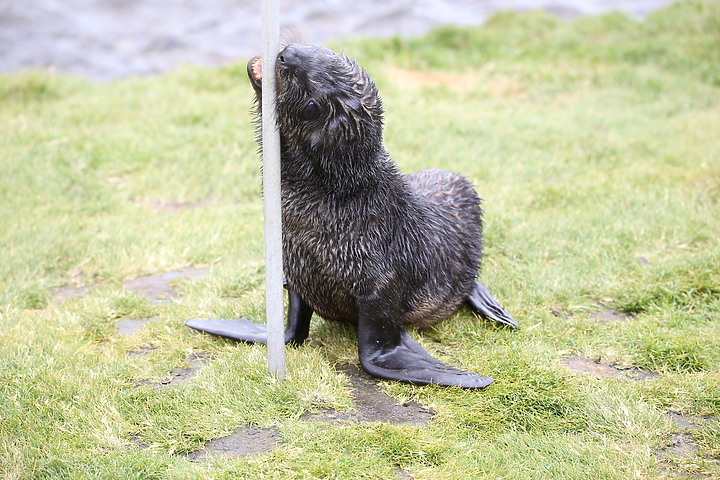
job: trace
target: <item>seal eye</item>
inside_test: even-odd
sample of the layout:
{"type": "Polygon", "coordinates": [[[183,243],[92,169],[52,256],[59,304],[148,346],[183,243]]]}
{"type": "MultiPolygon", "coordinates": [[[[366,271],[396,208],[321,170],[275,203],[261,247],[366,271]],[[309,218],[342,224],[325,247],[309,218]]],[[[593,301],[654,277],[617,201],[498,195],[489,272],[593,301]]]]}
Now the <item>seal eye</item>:
{"type": "Polygon", "coordinates": [[[304,106],[301,112],[301,116],[302,120],[308,121],[317,118],[320,112],[320,110],[314,101],[309,101],[305,107],[304,106]]]}

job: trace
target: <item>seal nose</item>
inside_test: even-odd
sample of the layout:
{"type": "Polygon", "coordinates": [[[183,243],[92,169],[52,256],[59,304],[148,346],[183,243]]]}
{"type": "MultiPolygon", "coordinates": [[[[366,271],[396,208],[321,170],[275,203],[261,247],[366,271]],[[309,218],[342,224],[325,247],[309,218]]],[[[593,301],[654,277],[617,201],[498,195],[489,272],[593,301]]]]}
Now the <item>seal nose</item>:
{"type": "Polygon", "coordinates": [[[279,53],[278,58],[278,63],[286,67],[292,67],[298,65],[300,62],[300,53],[298,48],[294,45],[288,45],[279,53]]]}

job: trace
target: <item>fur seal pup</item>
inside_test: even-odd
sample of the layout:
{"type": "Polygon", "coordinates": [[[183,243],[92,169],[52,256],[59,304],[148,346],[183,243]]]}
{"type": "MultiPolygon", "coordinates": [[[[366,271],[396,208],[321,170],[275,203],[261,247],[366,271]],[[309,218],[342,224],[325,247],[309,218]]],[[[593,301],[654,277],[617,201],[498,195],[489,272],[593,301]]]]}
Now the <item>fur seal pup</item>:
{"type": "MultiPolygon", "coordinates": [[[[405,324],[427,327],[452,314],[464,301],[490,319],[516,327],[517,323],[476,280],[482,255],[480,199],[470,183],[459,175],[431,168],[408,176],[401,175],[383,145],[383,108],[374,82],[353,60],[320,47],[292,44],[285,47],[277,57],[277,115],[281,141],[281,173],[284,271],[289,298],[286,343],[301,344],[307,337],[313,312],[327,319],[357,324],[359,357],[362,368],[372,376],[414,383],[479,388],[489,385],[494,379],[451,367],[432,357],[406,331],[405,324]]],[[[193,328],[239,340],[266,343],[265,326],[246,320],[192,320],[186,323],[193,328]]],[[[256,56],[248,64],[248,75],[256,92],[259,118],[262,77],[262,60],[256,56]]]]}

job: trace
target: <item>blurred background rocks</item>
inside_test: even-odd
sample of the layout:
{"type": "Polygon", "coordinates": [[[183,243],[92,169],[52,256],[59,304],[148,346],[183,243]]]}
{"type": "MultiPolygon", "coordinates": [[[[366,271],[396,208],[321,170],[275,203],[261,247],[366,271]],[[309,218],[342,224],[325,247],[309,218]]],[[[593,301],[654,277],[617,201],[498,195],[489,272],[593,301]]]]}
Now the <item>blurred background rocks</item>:
{"type": "MultiPolygon", "coordinates": [[[[135,75],[146,75],[165,71],[181,64],[212,66],[245,59],[261,51],[260,24],[261,0],[0,0],[0,71],[7,72],[28,69],[45,69],[105,81],[135,75]]],[[[649,12],[669,4],[672,0],[351,0],[280,0],[281,33],[285,39],[320,44],[343,38],[420,35],[441,24],[480,25],[487,17],[500,10],[545,10],[565,18],[618,10],[640,19],[649,12]]]]}

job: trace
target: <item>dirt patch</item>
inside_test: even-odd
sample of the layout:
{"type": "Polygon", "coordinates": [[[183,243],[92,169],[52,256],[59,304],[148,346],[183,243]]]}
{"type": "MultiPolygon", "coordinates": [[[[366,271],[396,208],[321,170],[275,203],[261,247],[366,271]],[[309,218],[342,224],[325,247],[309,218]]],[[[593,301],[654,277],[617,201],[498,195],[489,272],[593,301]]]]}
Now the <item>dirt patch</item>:
{"type": "Polygon", "coordinates": [[[162,273],[142,276],[124,282],[123,287],[127,290],[139,293],[152,301],[152,303],[164,303],[178,297],[177,292],[171,287],[171,283],[179,279],[197,279],[201,278],[207,274],[207,268],[185,267],[183,268],[162,273]]]}
{"type": "Polygon", "coordinates": [[[222,456],[228,458],[234,458],[242,456],[248,456],[266,453],[278,448],[281,436],[279,431],[275,428],[270,428],[264,429],[250,425],[236,429],[231,435],[213,440],[209,442],[200,450],[188,454],[187,457],[193,461],[200,461],[205,459],[209,456],[222,456]]]}
{"type": "Polygon", "coordinates": [[[136,357],[144,357],[148,355],[159,347],[148,345],[144,345],[136,349],[129,351],[128,354],[131,358],[136,357]]]}
{"type": "Polygon", "coordinates": [[[696,443],[692,435],[685,433],[672,433],[670,437],[671,442],[669,446],[662,450],[662,455],[672,454],[672,456],[684,458],[693,456],[699,452],[700,448],[696,443]]]}
{"type": "Polygon", "coordinates": [[[85,296],[89,291],[89,287],[82,285],[75,286],[73,285],[66,285],[55,290],[51,298],[53,303],[57,304],[73,298],[79,298],[85,296]]]}
{"type": "Polygon", "coordinates": [[[716,421],[716,417],[709,416],[695,417],[686,415],[679,412],[671,411],[667,413],[667,418],[680,428],[687,429],[696,429],[700,428],[704,425],[712,423],[716,421]]]}
{"type": "MultiPolygon", "coordinates": [[[[589,309],[594,309],[587,314],[590,319],[598,320],[600,323],[624,322],[628,321],[632,319],[632,315],[605,305],[602,301],[596,300],[593,306],[587,308],[589,309]],[[599,311],[595,309],[599,307],[599,311]]],[[[558,318],[570,318],[574,316],[573,312],[572,314],[553,307],[550,310],[553,315],[558,318]]]]}
{"type": "Polygon", "coordinates": [[[154,320],[154,318],[121,318],[118,323],[117,328],[117,333],[124,336],[128,336],[133,335],[140,331],[146,324],[154,320]]]}
{"type": "MultiPolygon", "coordinates": [[[[380,390],[378,383],[362,372],[355,365],[342,365],[337,367],[338,371],[348,376],[352,385],[351,392],[356,404],[356,411],[352,413],[339,412],[329,409],[316,413],[306,412],[299,418],[310,421],[317,421],[333,424],[348,422],[362,423],[377,422],[385,422],[393,424],[407,424],[426,427],[434,413],[415,402],[410,402],[400,405],[380,390]]],[[[210,441],[200,450],[188,454],[188,458],[193,461],[203,461],[213,454],[230,458],[267,453],[279,447],[281,436],[276,428],[264,429],[248,425],[235,430],[231,435],[210,441]]],[[[172,380],[162,386],[185,382],[190,377],[185,375],[186,369],[174,369],[172,380]]],[[[397,478],[402,479],[414,478],[407,470],[397,468],[397,478]]],[[[193,362],[189,361],[192,368],[193,362]]]]}
{"type": "Polygon", "coordinates": [[[598,303],[602,310],[598,311],[589,313],[589,318],[597,320],[603,323],[609,323],[616,322],[620,321],[625,322],[631,319],[631,316],[625,313],[602,304],[598,303]]]}
{"type": "MultiPolygon", "coordinates": [[[[197,375],[201,369],[205,367],[214,356],[209,352],[200,352],[191,353],[187,358],[187,366],[179,367],[174,368],[168,376],[158,381],[151,381],[147,380],[136,382],[134,387],[149,386],[155,388],[162,388],[173,387],[187,383],[197,375]]],[[[129,352],[130,357],[139,357],[147,355],[157,347],[145,346],[129,352]]]]}
{"type": "Polygon", "coordinates": [[[346,375],[352,384],[351,393],[356,405],[356,411],[352,413],[339,412],[330,409],[315,413],[307,412],[300,417],[304,420],[320,421],[332,424],[347,421],[359,423],[382,422],[394,424],[406,424],[418,426],[427,426],[435,413],[416,402],[397,403],[380,389],[378,382],[367,375],[354,365],[340,365],[336,367],[337,371],[346,375]]]}
{"type": "MultiPolygon", "coordinates": [[[[126,290],[139,293],[151,300],[154,303],[164,303],[178,297],[177,292],[172,288],[171,283],[179,279],[198,279],[204,277],[207,273],[207,268],[189,266],[178,269],[156,274],[142,276],[123,282],[123,286],[126,290]]],[[[67,300],[84,296],[88,294],[91,287],[79,283],[77,284],[70,284],[60,287],[54,291],[51,298],[53,303],[57,304],[67,300]]]]}
{"type": "Polygon", "coordinates": [[[659,376],[659,374],[649,370],[632,367],[628,368],[609,363],[604,363],[599,359],[593,359],[574,355],[567,358],[563,363],[566,368],[574,373],[585,374],[591,374],[599,379],[618,376],[623,376],[635,380],[643,380],[659,376]]]}
{"type": "Polygon", "coordinates": [[[388,67],[389,75],[393,79],[395,83],[403,86],[403,88],[434,88],[443,86],[453,90],[464,91],[472,90],[476,82],[472,75],[454,74],[429,72],[415,69],[407,69],[391,66],[388,67]]]}
{"type": "MultiPolygon", "coordinates": [[[[266,453],[278,448],[281,437],[280,433],[275,427],[265,429],[250,425],[246,425],[235,430],[230,435],[212,440],[205,445],[202,449],[185,454],[190,461],[204,461],[210,456],[222,456],[228,458],[255,455],[266,453]]],[[[150,448],[145,442],[141,435],[131,435],[131,441],[134,446],[142,450],[150,448]]]]}
{"type": "Polygon", "coordinates": [[[197,375],[199,371],[207,365],[208,361],[213,358],[211,353],[207,352],[195,352],[188,356],[187,361],[188,367],[177,367],[170,372],[170,376],[158,382],[160,387],[170,387],[186,383],[197,375]]]}
{"type": "Polygon", "coordinates": [[[666,466],[661,468],[662,471],[671,472],[682,477],[692,479],[707,479],[715,477],[708,474],[685,471],[682,466],[677,464],[673,459],[684,459],[691,458],[698,455],[701,449],[693,436],[692,432],[704,426],[717,420],[713,417],[693,417],[677,412],[671,411],[665,416],[677,426],[679,431],[670,434],[668,446],[657,451],[657,458],[666,466]]]}
{"type": "Polygon", "coordinates": [[[653,264],[645,257],[643,256],[639,256],[637,257],[636,258],[637,262],[639,263],[643,266],[649,266],[653,264]]]}
{"type": "Polygon", "coordinates": [[[147,450],[149,447],[144,441],[141,435],[132,435],[130,439],[134,446],[142,450],[147,450]]]}
{"type": "Polygon", "coordinates": [[[622,367],[617,365],[613,367],[620,371],[626,376],[634,380],[643,380],[655,378],[660,376],[660,374],[651,370],[632,367],[622,367]]]}
{"type": "Polygon", "coordinates": [[[408,470],[398,467],[397,466],[396,473],[396,478],[399,480],[410,480],[414,479],[412,473],[408,470]]]}

